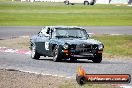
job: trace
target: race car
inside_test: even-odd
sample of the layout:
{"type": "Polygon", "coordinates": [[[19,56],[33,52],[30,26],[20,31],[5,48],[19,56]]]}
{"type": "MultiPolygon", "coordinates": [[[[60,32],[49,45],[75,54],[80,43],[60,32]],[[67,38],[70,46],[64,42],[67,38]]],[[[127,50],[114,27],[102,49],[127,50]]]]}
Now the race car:
{"type": "Polygon", "coordinates": [[[102,60],[102,54],[104,46],[102,43],[96,40],[90,38],[88,34],[85,29],[80,27],[74,26],[44,26],[39,33],[30,38],[30,42],[31,56],[32,59],[38,59],[41,57],[39,56],[44,56],[53,57],[53,61],[56,62],[64,60],[77,61],[77,59],[86,59],[91,60],[95,63],[100,63],[102,60]]]}

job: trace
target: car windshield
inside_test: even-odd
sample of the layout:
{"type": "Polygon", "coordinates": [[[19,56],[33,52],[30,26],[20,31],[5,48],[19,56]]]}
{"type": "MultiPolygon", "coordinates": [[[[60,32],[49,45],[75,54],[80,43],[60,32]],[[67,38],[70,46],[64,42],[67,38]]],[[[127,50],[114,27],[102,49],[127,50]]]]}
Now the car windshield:
{"type": "Polygon", "coordinates": [[[85,30],[78,28],[56,28],[56,31],[55,32],[52,36],[59,38],[78,38],[87,39],[88,37],[87,32],[85,30]]]}

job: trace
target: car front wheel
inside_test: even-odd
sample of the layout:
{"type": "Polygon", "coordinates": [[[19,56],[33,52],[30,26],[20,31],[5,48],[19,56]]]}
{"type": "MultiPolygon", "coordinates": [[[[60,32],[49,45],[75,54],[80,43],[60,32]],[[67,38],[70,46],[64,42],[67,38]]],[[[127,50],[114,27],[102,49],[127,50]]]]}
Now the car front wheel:
{"type": "Polygon", "coordinates": [[[53,50],[53,61],[55,62],[59,62],[61,60],[61,56],[59,52],[59,46],[56,45],[53,50]]]}
{"type": "Polygon", "coordinates": [[[97,54],[93,56],[95,57],[91,60],[95,63],[101,63],[102,59],[102,54],[97,54]]]}
{"type": "Polygon", "coordinates": [[[89,5],[89,2],[88,1],[84,1],[84,5],[89,5]]]}
{"type": "Polygon", "coordinates": [[[40,57],[41,56],[37,53],[36,48],[36,47],[37,46],[33,45],[31,47],[31,58],[34,59],[39,59],[40,57]]]}
{"type": "Polygon", "coordinates": [[[96,2],[91,2],[90,5],[94,5],[95,3],[96,2]]]}

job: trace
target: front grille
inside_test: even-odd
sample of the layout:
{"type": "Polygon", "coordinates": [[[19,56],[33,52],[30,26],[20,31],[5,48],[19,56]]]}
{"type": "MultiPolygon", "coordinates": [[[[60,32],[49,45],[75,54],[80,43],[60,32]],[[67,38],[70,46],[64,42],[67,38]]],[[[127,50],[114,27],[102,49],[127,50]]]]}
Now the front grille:
{"type": "Polygon", "coordinates": [[[81,52],[89,52],[91,50],[87,49],[83,49],[85,48],[78,50],[81,52]]]}
{"type": "Polygon", "coordinates": [[[71,52],[76,53],[81,53],[86,52],[91,53],[95,53],[98,48],[98,45],[94,44],[84,44],[86,45],[81,44],[77,45],[73,44],[71,45],[70,46],[71,52]]]}
{"type": "Polygon", "coordinates": [[[78,52],[92,52],[93,50],[97,50],[98,46],[99,45],[93,44],[87,44],[83,45],[85,44],[81,44],[76,46],[76,50],[78,50],[78,52]]]}
{"type": "Polygon", "coordinates": [[[92,45],[90,44],[80,44],[75,47],[77,48],[81,48],[92,49],[92,45]]]}

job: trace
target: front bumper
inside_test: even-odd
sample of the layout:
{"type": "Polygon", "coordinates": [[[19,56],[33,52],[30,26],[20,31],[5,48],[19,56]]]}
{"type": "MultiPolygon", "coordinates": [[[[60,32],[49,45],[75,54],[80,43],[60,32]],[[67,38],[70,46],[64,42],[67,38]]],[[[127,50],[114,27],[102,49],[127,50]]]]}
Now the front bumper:
{"type": "Polygon", "coordinates": [[[90,57],[94,57],[94,55],[98,54],[102,54],[103,51],[94,50],[84,51],[70,50],[62,50],[62,54],[64,58],[69,58],[73,57],[79,59],[88,59],[90,57]]]}

